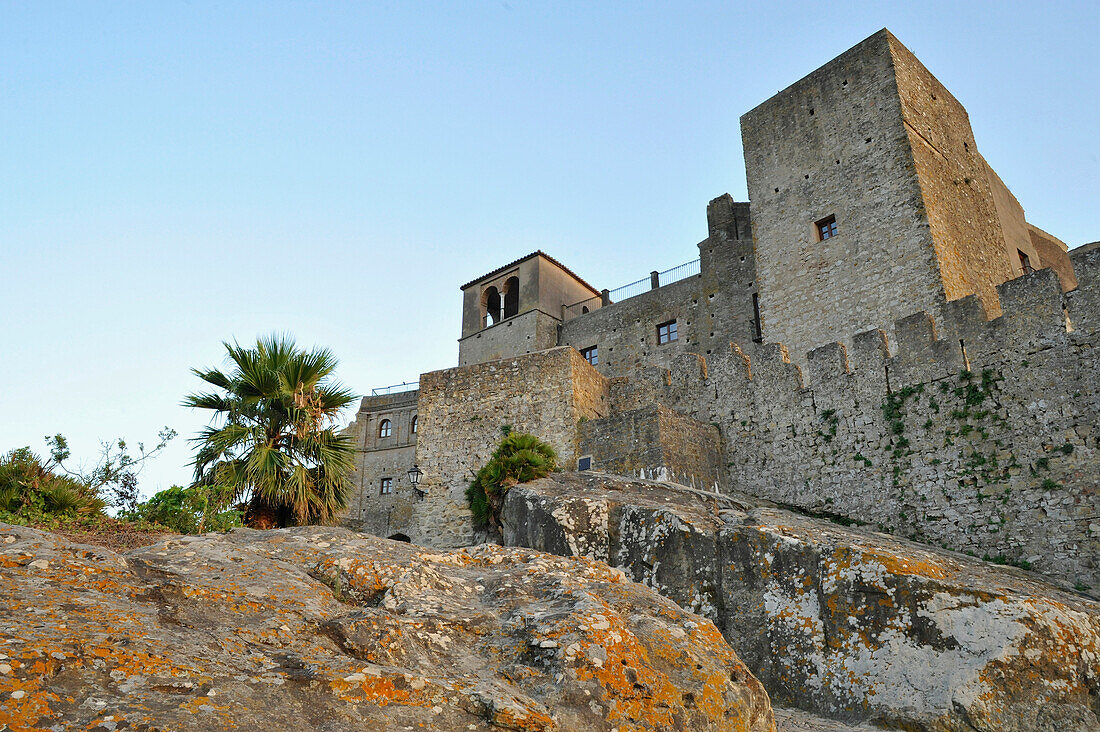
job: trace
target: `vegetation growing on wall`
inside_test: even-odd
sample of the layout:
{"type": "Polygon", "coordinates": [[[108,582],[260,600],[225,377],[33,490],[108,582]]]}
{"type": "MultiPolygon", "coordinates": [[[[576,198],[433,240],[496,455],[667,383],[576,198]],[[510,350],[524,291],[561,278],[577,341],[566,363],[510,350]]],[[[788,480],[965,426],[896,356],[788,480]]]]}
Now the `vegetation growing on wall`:
{"type": "Polygon", "coordinates": [[[501,528],[500,516],[504,498],[511,486],[544,477],[556,469],[557,454],[552,447],[531,434],[512,432],[506,426],[503,438],[489,460],[476,474],[465,493],[476,527],[480,529],[486,528],[499,535],[501,528]]]}

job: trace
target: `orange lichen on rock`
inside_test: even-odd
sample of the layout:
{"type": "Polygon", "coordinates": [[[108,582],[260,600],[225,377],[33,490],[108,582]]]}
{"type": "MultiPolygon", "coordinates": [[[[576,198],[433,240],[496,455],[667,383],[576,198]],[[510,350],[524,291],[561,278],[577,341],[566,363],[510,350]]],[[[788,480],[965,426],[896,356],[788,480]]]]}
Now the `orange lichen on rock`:
{"type": "MultiPolygon", "coordinates": [[[[715,521],[700,491],[654,482],[587,473],[557,474],[510,489],[504,508],[505,527],[518,527],[504,538],[536,548],[614,547],[613,558],[626,573],[686,607],[697,607],[718,625],[775,699],[825,713],[878,720],[890,726],[918,729],[1000,729],[1022,732],[1100,729],[1095,700],[1100,694],[1100,605],[1031,574],[861,528],[843,526],[737,496],[715,521]]],[[[585,666],[587,674],[623,694],[621,669],[609,669],[624,653],[616,645],[608,648],[609,668],[585,666]]],[[[648,656],[631,659],[644,672],[662,658],[665,638],[652,634],[644,643],[648,656]]]]}
{"type": "Polygon", "coordinates": [[[506,729],[544,732],[579,729],[660,730],[677,727],[704,730],[742,729],[767,732],[774,728],[766,694],[711,625],[597,561],[555,557],[528,550],[483,547],[440,553],[336,529],[308,528],[173,538],[122,555],[81,547],[38,530],[3,527],[16,540],[0,547],[0,607],[0,724],[11,730],[140,728],[265,730],[325,726],[346,729],[506,729]],[[607,663],[593,676],[588,661],[602,657],[607,663]]]}

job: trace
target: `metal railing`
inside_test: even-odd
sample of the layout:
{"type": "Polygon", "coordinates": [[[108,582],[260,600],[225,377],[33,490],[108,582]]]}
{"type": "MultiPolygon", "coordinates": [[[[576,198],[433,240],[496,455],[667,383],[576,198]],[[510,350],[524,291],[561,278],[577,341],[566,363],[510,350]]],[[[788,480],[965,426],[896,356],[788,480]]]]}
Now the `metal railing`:
{"type": "Polygon", "coordinates": [[[696,259],[665,271],[659,273],[659,277],[660,285],[667,285],[701,273],[701,259],[696,259]]]}
{"type": "Polygon", "coordinates": [[[651,277],[647,277],[619,287],[609,292],[609,299],[610,303],[620,302],[653,289],[651,277]]]}
{"type": "Polygon", "coordinates": [[[376,396],[393,394],[419,390],[419,382],[403,382],[400,384],[371,389],[371,396],[376,396]]]}
{"type": "Polygon", "coordinates": [[[609,304],[616,303],[672,283],[700,274],[700,260],[696,259],[662,272],[652,271],[650,276],[611,290],[606,290],[599,296],[595,296],[564,307],[563,312],[563,320],[570,320],[609,304]]]}
{"type": "Polygon", "coordinates": [[[569,320],[601,307],[601,296],[594,296],[592,297],[565,307],[563,311],[564,320],[569,320]]]}

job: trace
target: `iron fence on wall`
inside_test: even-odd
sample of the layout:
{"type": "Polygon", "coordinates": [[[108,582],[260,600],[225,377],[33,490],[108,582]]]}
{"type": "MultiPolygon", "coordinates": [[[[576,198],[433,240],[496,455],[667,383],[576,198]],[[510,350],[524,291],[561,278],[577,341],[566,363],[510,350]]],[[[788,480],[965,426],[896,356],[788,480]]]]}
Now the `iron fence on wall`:
{"type": "MultiPolygon", "coordinates": [[[[655,272],[649,276],[607,292],[606,304],[618,303],[662,286],[668,285],[700,273],[700,260],[696,259],[661,272],[655,272]]],[[[563,312],[564,320],[570,320],[597,309],[602,305],[603,295],[591,297],[565,307],[563,312]]]]}
{"type": "Polygon", "coordinates": [[[400,384],[371,389],[371,396],[387,395],[400,393],[414,391],[419,389],[419,382],[403,382],[400,384]]]}

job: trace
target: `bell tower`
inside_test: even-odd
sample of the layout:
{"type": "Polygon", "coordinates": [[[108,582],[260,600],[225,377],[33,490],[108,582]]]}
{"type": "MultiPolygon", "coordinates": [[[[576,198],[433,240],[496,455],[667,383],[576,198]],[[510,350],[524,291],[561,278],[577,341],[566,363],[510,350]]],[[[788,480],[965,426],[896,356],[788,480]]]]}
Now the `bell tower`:
{"type": "Polygon", "coordinates": [[[559,329],[565,307],[583,302],[591,310],[601,306],[600,293],[556,260],[539,250],[480,277],[462,286],[463,298],[462,332],[459,342],[459,365],[463,366],[553,348],[559,344],[559,329]]]}

